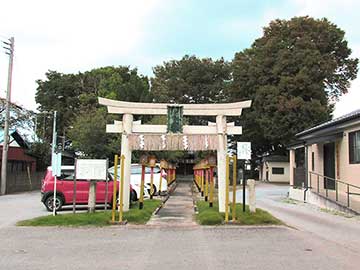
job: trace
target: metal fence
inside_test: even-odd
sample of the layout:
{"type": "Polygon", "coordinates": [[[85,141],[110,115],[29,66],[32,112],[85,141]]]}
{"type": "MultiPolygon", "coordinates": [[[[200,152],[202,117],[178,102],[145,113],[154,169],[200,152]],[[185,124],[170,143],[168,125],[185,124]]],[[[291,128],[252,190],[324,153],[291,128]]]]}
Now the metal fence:
{"type": "Polygon", "coordinates": [[[360,187],[343,181],[322,175],[315,172],[309,171],[309,187],[312,191],[317,193],[335,202],[359,213],[360,213],[360,187]]]}

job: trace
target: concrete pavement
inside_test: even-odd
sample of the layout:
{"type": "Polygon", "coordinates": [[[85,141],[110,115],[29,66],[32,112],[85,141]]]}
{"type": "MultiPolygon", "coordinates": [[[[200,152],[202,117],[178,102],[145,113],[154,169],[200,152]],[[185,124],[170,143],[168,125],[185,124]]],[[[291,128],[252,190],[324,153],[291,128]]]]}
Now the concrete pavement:
{"type": "Polygon", "coordinates": [[[161,210],[154,216],[151,219],[146,225],[153,226],[182,226],[198,226],[194,219],[194,213],[192,193],[192,182],[187,181],[187,182],[178,182],[176,188],[167,201],[161,210]]]}
{"type": "MultiPolygon", "coordinates": [[[[333,242],[344,247],[359,251],[360,249],[360,217],[358,216],[347,217],[323,211],[317,207],[306,203],[286,200],[288,186],[284,185],[280,185],[257,182],[256,189],[257,203],[257,207],[266,210],[290,226],[291,226],[310,235],[315,235],[328,241],[333,242]]],[[[237,200],[242,201],[242,193],[239,189],[237,192],[237,200]]]]}

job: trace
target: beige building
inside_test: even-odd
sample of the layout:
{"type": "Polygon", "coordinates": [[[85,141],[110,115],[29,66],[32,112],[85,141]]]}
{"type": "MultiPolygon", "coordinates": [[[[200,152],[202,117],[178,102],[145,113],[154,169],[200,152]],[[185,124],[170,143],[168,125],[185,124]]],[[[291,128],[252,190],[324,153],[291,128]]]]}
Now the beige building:
{"type": "Polygon", "coordinates": [[[262,162],[260,166],[259,177],[261,181],[279,183],[289,183],[290,179],[290,173],[289,158],[285,156],[274,155],[270,155],[270,156],[263,157],[262,162]]]}
{"type": "Polygon", "coordinates": [[[324,123],[299,133],[296,135],[298,143],[289,147],[290,151],[290,195],[308,201],[313,197],[317,200],[325,199],[332,202],[336,205],[343,206],[360,213],[360,109],[356,111],[324,123]]]}

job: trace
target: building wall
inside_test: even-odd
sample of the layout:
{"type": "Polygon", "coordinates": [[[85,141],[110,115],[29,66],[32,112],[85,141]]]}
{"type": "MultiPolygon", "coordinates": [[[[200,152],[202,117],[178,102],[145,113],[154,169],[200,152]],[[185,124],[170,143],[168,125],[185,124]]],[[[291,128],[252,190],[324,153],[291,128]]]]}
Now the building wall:
{"type": "Polygon", "coordinates": [[[262,174],[261,179],[262,181],[266,181],[266,173],[268,167],[269,177],[268,182],[276,182],[289,183],[290,181],[290,169],[289,162],[275,162],[269,161],[267,162],[263,162],[262,165],[262,174]],[[284,168],[284,174],[280,175],[281,174],[272,174],[272,169],[273,167],[284,168]]]}
{"type": "Polygon", "coordinates": [[[323,175],[324,171],[323,150],[323,144],[321,143],[319,144],[315,144],[308,146],[308,169],[309,171],[313,171],[319,174],[322,175],[323,175]],[[312,165],[312,153],[314,153],[314,170],[313,170],[312,165]]]}
{"type": "MultiPolygon", "coordinates": [[[[20,147],[20,145],[12,138],[14,137],[11,137],[9,146],[12,147],[20,147]]],[[[3,146],[3,142],[2,143],[1,141],[0,146],[3,146]]]]}
{"type": "MultiPolygon", "coordinates": [[[[360,186],[360,164],[350,164],[349,159],[349,133],[355,131],[360,130],[360,123],[352,127],[345,130],[344,132],[344,136],[335,142],[335,175],[338,180],[358,186],[360,186]]],[[[320,175],[324,175],[323,143],[319,143],[308,146],[308,165],[309,171],[312,171],[312,152],[314,152],[314,158],[315,164],[314,172],[320,175]]],[[[317,180],[317,176],[312,175],[312,186],[314,186],[317,180]]],[[[320,189],[324,188],[323,187],[323,181],[320,176],[320,189]]],[[[346,187],[346,185],[339,185],[339,189],[344,190],[346,187]]]]}
{"type": "MultiPolygon", "coordinates": [[[[26,163],[29,164],[31,171],[35,171],[36,169],[36,159],[33,157],[26,154],[23,148],[19,147],[12,147],[10,146],[8,150],[8,161],[9,163],[17,161],[21,161],[26,163]]],[[[0,146],[0,152],[2,152],[2,146],[0,146]]],[[[1,159],[2,157],[0,155],[0,162],[1,164],[1,159]]]]}
{"type": "Polygon", "coordinates": [[[360,186],[360,164],[350,164],[349,159],[349,134],[350,132],[360,130],[360,123],[356,124],[358,125],[352,127],[352,128],[346,130],[339,146],[339,149],[340,163],[338,167],[339,169],[339,176],[340,180],[345,181],[348,183],[360,186]]]}

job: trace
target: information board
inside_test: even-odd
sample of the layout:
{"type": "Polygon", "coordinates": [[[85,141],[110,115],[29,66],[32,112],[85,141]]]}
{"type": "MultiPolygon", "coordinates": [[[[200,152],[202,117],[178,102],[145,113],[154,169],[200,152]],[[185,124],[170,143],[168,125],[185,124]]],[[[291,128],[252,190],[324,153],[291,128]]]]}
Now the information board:
{"type": "Polygon", "coordinates": [[[52,171],[52,176],[60,176],[61,174],[61,170],[62,156],[61,152],[57,153],[52,153],[52,159],[51,163],[52,171]]]}
{"type": "Polygon", "coordinates": [[[76,177],[77,179],[96,180],[106,180],[107,178],[107,160],[105,159],[77,159],[76,164],[76,177]]]}
{"type": "Polygon", "coordinates": [[[250,160],[251,158],[251,142],[237,142],[237,158],[240,160],[250,160]]]}

